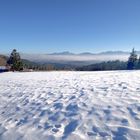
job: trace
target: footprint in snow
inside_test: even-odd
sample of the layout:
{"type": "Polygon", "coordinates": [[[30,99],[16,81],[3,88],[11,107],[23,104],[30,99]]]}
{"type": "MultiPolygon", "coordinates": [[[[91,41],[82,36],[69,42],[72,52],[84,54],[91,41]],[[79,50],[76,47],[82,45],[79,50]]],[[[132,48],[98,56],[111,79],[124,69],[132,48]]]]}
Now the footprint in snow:
{"type": "Polygon", "coordinates": [[[78,110],[79,109],[77,104],[70,103],[66,108],[67,111],[77,112],[78,110]]]}
{"type": "Polygon", "coordinates": [[[64,134],[62,138],[62,140],[66,139],[72,132],[74,132],[78,125],[78,121],[76,120],[71,121],[65,128],[64,131],[63,135],[64,134]]]}
{"type": "Polygon", "coordinates": [[[50,125],[47,121],[44,125],[44,129],[47,130],[53,127],[54,126],[50,125]]]}
{"type": "Polygon", "coordinates": [[[61,124],[57,124],[56,123],[55,128],[61,128],[61,124]]]}
{"type": "Polygon", "coordinates": [[[112,134],[113,132],[113,140],[127,140],[126,136],[128,131],[128,129],[123,127],[119,127],[118,126],[117,131],[113,131],[112,134]]]}
{"type": "Polygon", "coordinates": [[[123,125],[126,125],[124,126],[128,125],[129,121],[126,119],[122,119],[121,121],[123,125]]]}
{"type": "Polygon", "coordinates": [[[51,130],[55,133],[57,133],[59,130],[60,129],[54,128],[51,130]]]}
{"type": "Polygon", "coordinates": [[[54,110],[59,109],[61,110],[63,107],[63,103],[56,103],[52,106],[56,109],[54,110]]]}

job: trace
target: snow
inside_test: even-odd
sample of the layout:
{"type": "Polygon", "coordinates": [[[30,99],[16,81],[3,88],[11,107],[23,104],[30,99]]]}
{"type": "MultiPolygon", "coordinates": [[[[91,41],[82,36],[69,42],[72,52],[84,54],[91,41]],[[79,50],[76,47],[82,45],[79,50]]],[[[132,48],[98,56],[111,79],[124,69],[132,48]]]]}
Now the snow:
{"type": "Polygon", "coordinates": [[[108,71],[106,72],[29,72],[25,73],[11,72],[0,74],[0,140],[66,140],[135,140],[139,140],[140,134],[140,71],[108,71]]]}

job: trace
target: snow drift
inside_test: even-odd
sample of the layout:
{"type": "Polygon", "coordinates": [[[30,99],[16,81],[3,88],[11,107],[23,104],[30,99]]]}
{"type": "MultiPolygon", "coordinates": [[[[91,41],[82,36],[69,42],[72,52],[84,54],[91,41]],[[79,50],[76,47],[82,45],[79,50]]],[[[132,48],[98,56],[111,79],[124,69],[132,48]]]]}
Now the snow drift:
{"type": "Polygon", "coordinates": [[[66,140],[135,140],[139,140],[140,132],[140,71],[109,71],[107,72],[41,72],[19,73],[4,73],[0,74],[0,140],[66,140]]]}

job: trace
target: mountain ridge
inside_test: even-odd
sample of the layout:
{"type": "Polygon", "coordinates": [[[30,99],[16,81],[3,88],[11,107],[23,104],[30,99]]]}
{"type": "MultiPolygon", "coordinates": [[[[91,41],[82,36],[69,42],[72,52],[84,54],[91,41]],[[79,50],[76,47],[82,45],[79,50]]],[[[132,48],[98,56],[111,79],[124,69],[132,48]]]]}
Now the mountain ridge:
{"type": "MultiPolygon", "coordinates": [[[[103,55],[107,54],[105,55],[112,54],[130,54],[130,52],[126,51],[105,51],[96,53],[88,52],[77,53],[73,53],[69,51],[65,51],[63,52],[59,52],[49,53],[46,55],[100,55],[105,54],[103,55]]],[[[136,52],[140,54],[140,51],[138,51],[136,52]]]]}

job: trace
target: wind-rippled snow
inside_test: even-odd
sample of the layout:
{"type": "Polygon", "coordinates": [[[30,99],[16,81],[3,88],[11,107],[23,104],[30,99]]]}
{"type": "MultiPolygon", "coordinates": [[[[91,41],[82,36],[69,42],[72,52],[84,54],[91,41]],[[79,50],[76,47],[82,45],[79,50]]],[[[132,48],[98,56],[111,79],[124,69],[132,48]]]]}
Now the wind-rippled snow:
{"type": "Polygon", "coordinates": [[[34,72],[24,73],[12,72],[0,74],[0,140],[71,140],[140,140],[140,71],[108,71],[106,72],[34,72]]]}

